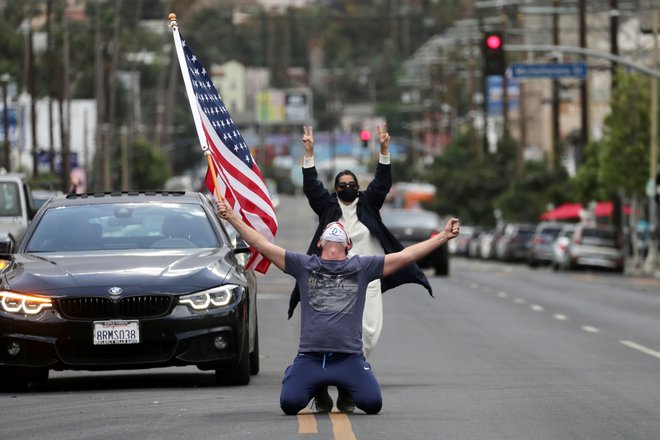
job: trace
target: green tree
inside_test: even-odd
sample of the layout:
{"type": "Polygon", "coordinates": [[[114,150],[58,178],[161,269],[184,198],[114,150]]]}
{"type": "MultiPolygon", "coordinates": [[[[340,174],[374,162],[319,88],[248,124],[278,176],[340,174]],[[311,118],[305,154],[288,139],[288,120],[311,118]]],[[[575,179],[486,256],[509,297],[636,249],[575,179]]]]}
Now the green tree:
{"type": "Polygon", "coordinates": [[[511,173],[505,170],[511,165],[504,159],[507,155],[502,152],[494,155],[480,154],[474,154],[481,147],[478,136],[470,128],[460,134],[443,154],[435,159],[428,176],[428,181],[437,187],[437,200],[428,207],[443,215],[451,215],[458,216],[464,224],[491,225],[495,223],[494,212],[496,198],[507,188],[511,173]]]}
{"type": "Polygon", "coordinates": [[[170,177],[168,170],[168,162],[166,156],[160,151],[143,139],[137,139],[130,148],[132,159],[130,168],[131,180],[131,189],[140,190],[155,190],[162,189],[166,180],[170,177]]]}
{"type": "Polygon", "coordinates": [[[607,192],[601,185],[599,180],[600,158],[599,152],[603,149],[602,142],[594,142],[588,144],[583,155],[583,163],[577,170],[575,175],[571,181],[571,186],[573,190],[574,200],[585,204],[593,200],[603,200],[607,198],[607,192]]]}
{"type": "Polygon", "coordinates": [[[617,87],[614,92],[610,102],[611,112],[605,119],[605,127],[602,145],[598,155],[598,183],[610,194],[622,190],[629,196],[636,196],[644,193],[644,189],[648,178],[650,133],[649,129],[650,111],[650,82],[648,78],[637,74],[622,73],[618,75],[617,87]]]}

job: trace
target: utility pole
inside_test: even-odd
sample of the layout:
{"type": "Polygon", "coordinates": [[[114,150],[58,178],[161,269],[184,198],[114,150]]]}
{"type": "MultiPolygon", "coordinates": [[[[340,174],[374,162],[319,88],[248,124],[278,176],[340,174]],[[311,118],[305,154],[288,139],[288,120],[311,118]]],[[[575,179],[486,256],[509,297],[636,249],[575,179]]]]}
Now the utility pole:
{"type": "Polygon", "coordinates": [[[95,82],[96,114],[96,146],[100,159],[100,178],[95,179],[95,184],[96,188],[108,189],[103,186],[106,179],[106,175],[105,144],[103,126],[105,122],[105,102],[104,81],[102,57],[101,32],[100,9],[101,7],[100,2],[95,2],[95,18],[94,22],[95,28],[94,34],[95,42],[95,82]]]}
{"type": "MultiPolygon", "coordinates": [[[[652,191],[648,194],[649,198],[649,249],[645,263],[645,272],[649,273],[653,273],[656,269],[658,254],[657,221],[657,207],[655,198],[657,189],[656,184],[657,166],[658,154],[657,156],[658,132],[658,77],[651,77],[651,112],[650,117],[651,121],[650,160],[650,180],[652,191]]],[[[658,28],[659,24],[658,11],[653,6],[652,15],[653,41],[653,65],[654,69],[658,69],[658,28]]]]}
{"type": "Polygon", "coordinates": [[[109,75],[109,93],[108,136],[104,151],[104,160],[106,160],[106,170],[104,184],[107,191],[113,189],[112,174],[111,172],[112,154],[117,137],[115,123],[116,119],[115,115],[116,111],[117,91],[117,67],[118,63],[120,31],[119,29],[121,10],[121,0],[115,0],[114,9],[112,53],[109,75]]]}
{"type": "MultiPolygon", "coordinates": [[[[561,134],[560,133],[560,81],[557,79],[552,79],[552,89],[551,116],[552,120],[551,127],[551,147],[548,159],[549,168],[553,170],[556,166],[561,134]]],[[[554,10],[552,18],[552,43],[555,47],[559,45],[559,15],[557,11],[560,4],[560,0],[553,0],[553,4],[554,10]]],[[[557,62],[559,61],[556,56],[553,61],[557,62]]]]}
{"type": "MultiPolygon", "coordinates": [[[[588,86],[588,77],[581,81],[580,88],[581,116],[581,132],[579,149],[576,159],[576,164],[578,167],[581,165],[583,152],[589,141],[589,131],[588,86]]],[[[586,20],[586,0],[579,0],[579,45],[582,49],[587,47],[586,20]]],[[[586,58],[584,56],[582,60],[586,62],[586,58]]]]}
{"type": "MultiPolygon", "coordinates": [[[[53,116],[52,102],[53,92],[53,80],[49,78],[47,86],[48,119],[49,141],[49,166],[50,172],[54,174],[55,170],[55,147],[54,149],[53,116]]],[[[52,0],[47,0],[46,19],[47,49],[47,60],[49,72],[55,72],[53,55],[52,32],[51,26],[52,4],[52,0]]]]}
{"type": "Polygon", "coordinates": [[[11,169],[10,164],[10,152],[9,129],[9,121],[8,114],[9,114],[7,94],[8,94],[8,83],[10,79],[9,74],[5,73],[0,76],[0,82],[2,86],[3,102],[3,136],[4,134],[3,159],[5,169],[8,173],[11,169]]]}
{"type": "MultiPolygon", "coordinates": [[[[508,80],[506,70],[502,73],[502,108],[503,128],[503,132],[504,136],[508,136],[509,109],[508,84],[508,80]]],[[[504,9],[502,9],[501,16],[502,25],[504,41],[508,40],[507,39],[506,32],[508,25],[508,18],[504,9]]]]}
{"type": "Polygon", "coordinates": [[[28,84],[30,97],[31,117],[32,150],[33,166],[33,177],[38,177],[38,163],[37,132],[36,103],[36,78],[33,41],[33,31],[31,25],[31,14],[28,18],[28,32],[27,36],[28,40],[28,84]]]}
{"type": "Polygon", "coordinates": [[[63,65],[62,74],[63,78],[62,85],[62,90],[60,102],[60,123],[61,145],[61,167],[62,191],[66,193],[70,190],[70,180],[69,176],[70,168],[70,147],[69,143],[70,137],[70,104],[69,81],[69,43],[68,20],[65,13],[62,18],[63,22],[63,65]]]}
{"type": "MultiPolygon", "coordinates": [[[[619,55],[618,40],[619,18],[618,0],[609,0],[610,8],[610,50],[613,55],[619,55]]],[[[616,61],[611,61],[611,90],[616,89],[616,72],[618,65],[616,61]]]]}

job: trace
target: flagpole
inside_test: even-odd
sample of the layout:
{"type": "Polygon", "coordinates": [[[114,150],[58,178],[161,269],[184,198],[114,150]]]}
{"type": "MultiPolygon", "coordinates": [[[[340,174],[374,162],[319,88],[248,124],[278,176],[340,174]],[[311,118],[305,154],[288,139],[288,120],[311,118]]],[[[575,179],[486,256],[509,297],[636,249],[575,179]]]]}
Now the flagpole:
{"type": "Polygon", "coordinates": [[[222,201],[222,196],[216,175],[214,164],[211,156],[211,152],[207,144],[206,137],[194,96],[192,84],[187,67],[180,36],[176,19],[176,14],[172,13],[168,14],[169,25],[172,29],[176,52],[185,87],[198,137],[203,152],[207,159],[208,164],[213,180],[217,199],[222,201]]]}

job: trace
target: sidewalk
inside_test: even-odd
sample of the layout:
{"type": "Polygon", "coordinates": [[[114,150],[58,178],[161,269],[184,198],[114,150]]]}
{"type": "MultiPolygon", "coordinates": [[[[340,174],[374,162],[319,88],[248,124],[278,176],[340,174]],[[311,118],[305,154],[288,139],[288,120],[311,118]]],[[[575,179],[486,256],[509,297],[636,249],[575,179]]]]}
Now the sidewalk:
{"type": "Polygon", "coordinates": [[[644,261],[638,262],[636,265],[632,258],[628,258],[626,261],[626,265],[624,273],[626,276],[644,278],[648,278],[660,280],[660,264],[656,264],[655,270],[651,272],[644,271],[644,261]]]}

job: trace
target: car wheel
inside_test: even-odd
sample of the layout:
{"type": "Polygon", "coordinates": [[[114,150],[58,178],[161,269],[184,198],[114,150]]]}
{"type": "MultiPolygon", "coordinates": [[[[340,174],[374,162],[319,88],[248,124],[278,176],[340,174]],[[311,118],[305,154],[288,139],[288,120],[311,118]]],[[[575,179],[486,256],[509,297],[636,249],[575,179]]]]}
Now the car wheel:
{"type": "Polygon", "coordinates": [[[448,276],[449,272],[449,263],[448,258],[440,258],[436,261],[435,270],[435,275],[438,276],[448,276]]]}
{"type": "Polygon", "coordinates": [[[244,340],[239,358],[236,363],[230,365],[215,371],[216,377],[216,384],[220,385],[241,386],[248,385],[250,381],[250,363],[249,342],[246,328],[244,332],[244,340]]]}
{"type": "Polygon", "coordinates": [[[255,331],[254,342],[254,346],[253,351],[249,354],[250,360],[250,375],[257,375],[260,370],[259,347],[259,339],[258,322],[255,331]]]}

